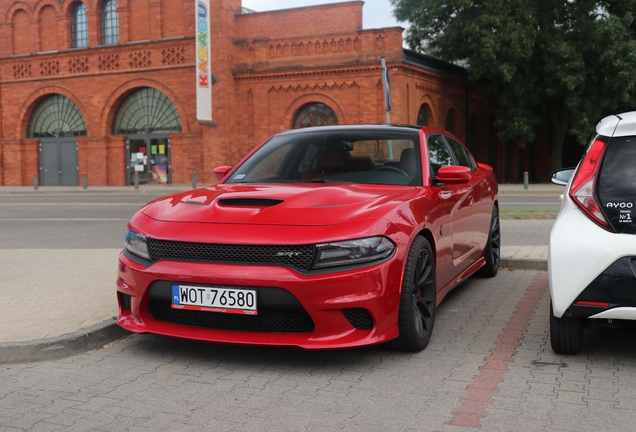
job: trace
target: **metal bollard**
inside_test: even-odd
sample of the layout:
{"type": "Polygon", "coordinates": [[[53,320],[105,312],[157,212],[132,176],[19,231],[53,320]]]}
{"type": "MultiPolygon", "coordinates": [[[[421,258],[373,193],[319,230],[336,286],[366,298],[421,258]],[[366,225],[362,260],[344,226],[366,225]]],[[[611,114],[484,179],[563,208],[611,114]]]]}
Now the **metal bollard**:
{"type": "Polygon", "coordinates": [[[39,181],[37,172],[36,174],[35,172],[34,176],[33,183],[34,190],[38,190],[39,181]]]}
{"type": "Polygon", "coordinates": [[[524,189],[527,190],[529,186],[529,174],[526,170],[524,173],[524,189]]]}
{"type": "Polygon", "coordinates": [[[135,171],[134,174],[134,187],[135,189],[139,189],[139,175],[137,171],[135,171]]]}
{"type": "Polygon", "coordinates": [[[197,171],[195,170],[193,170],[192,179],[192,189],[196,189],[197,187],[197,171]]]}
{"type": "Polygon", "coordinates": [[[88,184],[87,179],[87,173],[83,173],[83,189],[87,189],[88,184]]]}

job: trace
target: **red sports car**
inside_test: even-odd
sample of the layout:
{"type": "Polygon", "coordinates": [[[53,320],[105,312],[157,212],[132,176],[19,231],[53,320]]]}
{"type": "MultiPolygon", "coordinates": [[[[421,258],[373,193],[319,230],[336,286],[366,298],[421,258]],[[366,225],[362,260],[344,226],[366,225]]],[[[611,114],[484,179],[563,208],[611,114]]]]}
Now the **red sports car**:
{"type": "Polygon", "coordinates": [[[217,185],[163,197],[144,206],[131,218],[120,258],[118,279],[119,325],[131,331],[214,342],[328,348],[351,347],[388,342],[393,348],[409,351],[423,350],[431,338],[437,305],[451,289],[476,272],[492,277],[498,272],[500,253],[500,232],[497,183],[491,167],[476,161],[458,139],[447,131],[429,127],[359,125],[319,127],[282,132],[265,141],[235,167],[220,167],[213,171],[222,180],[217,185]]]}

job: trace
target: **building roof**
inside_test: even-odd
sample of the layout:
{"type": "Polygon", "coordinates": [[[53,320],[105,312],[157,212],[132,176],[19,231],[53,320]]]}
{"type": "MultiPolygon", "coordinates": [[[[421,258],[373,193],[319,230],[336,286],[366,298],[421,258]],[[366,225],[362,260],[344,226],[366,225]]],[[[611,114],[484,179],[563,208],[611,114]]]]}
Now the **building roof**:
{"type": "Polygon", "coordinates": [[[404,49],[405,59],[406,62],[437,72],[441,74],[454,77],[463,80],[468,80],[468,75],[466,69],[463,67],[429,55],[421,53],[408,49],[404,49]]]}

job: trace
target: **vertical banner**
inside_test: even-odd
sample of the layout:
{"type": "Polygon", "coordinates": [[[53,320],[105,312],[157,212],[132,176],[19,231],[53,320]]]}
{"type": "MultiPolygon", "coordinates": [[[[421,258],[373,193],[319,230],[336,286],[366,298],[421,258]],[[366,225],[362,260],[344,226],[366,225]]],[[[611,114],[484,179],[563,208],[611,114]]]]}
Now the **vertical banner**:
{"type": "Polygon", "coordinates": [[[197,0],[196,15],[196,49],[196,111],[197,121],[212,121],[212,90],[210,50],[210,17],[209,0],[197,0]]]}

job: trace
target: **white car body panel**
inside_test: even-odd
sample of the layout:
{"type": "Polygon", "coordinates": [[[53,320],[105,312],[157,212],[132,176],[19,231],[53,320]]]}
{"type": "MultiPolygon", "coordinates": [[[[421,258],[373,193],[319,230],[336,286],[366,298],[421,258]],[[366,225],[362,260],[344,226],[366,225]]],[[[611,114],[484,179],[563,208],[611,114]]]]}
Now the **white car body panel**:
{"type": "Polygon", "coordinates": [[[618,307],[600,313],[589,317],[589,318],[602,319],[613,319],[632,320],[636,320],[636,308],[632,307],[618,307]]]}
{"type": "MultiPolygon", "coordinates": [[[[636,255],[636,235],[612,233],[602,228],[592,221],[574,202],[569,194],[572,178],[565,188],[562,206],[551,232],[549,244],[548,266],[550,291],[554,316],[560,318],[585,288],[602,272],[619,259],[636,255]]],[[[619,136],[636,136],[636,111],[606,117],[598,123],[596,129],[597,133],[608,137],[619,136]]],[[[621,307],[601,312],[589,318],[636,320],[636,308],[621,307]]]]}
{"type": "Polygon", "coordinates": [[[619,136],[627,136],[636,135],[636,111],[609,116],[604,118],[597,124],[596,129],[597,133],[608,137],[619,136]]]}
{"type": "Polygon", "coordinates": [[[625,256],[633,256],[636,249],[636,235],[615,234],[607,231],[592,222],[574,203],[567,193],[564,197],[563,205],[552,229],[550,238],[548,262],[549,282],[554,315],[560,318],[583,290],[601,273],[614,262],[625,256]]]}

